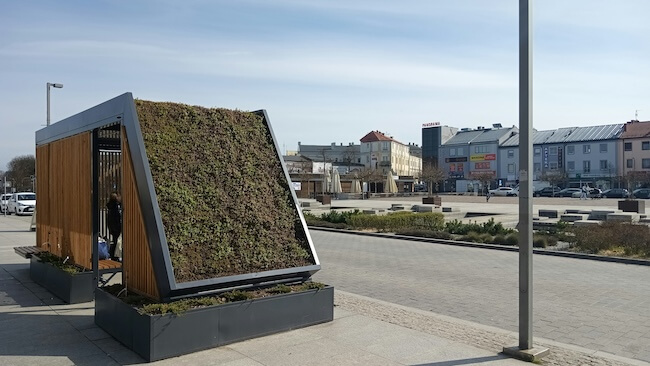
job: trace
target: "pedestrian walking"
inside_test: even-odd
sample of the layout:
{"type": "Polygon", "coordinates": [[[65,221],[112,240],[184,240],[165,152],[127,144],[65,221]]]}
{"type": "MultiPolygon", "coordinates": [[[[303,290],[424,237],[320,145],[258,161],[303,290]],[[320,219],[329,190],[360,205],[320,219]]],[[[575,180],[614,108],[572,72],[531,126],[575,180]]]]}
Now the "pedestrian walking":
{"type": "Polygon", "coordinates": [[[488,190],[486,194],[486,202],[489,202],[489,200],[491,196],[491,194],[489,190],[488,190]]]}
{"type": "Polygon", "coordinates": [[[587,185],[583,185],[582,188],[580,199],[583,200],[587,200],[587,194],[588,190],[587,185]]]}

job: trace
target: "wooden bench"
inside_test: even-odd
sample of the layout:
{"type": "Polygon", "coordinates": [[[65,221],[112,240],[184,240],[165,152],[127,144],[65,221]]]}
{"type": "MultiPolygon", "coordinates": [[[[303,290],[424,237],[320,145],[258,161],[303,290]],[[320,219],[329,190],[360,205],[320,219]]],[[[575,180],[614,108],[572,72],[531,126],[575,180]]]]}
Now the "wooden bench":
{"type": "Polygon", "coordinates": [[[100,271],[105,272],[113,270],[121,270],[122,264],[121,262],[108,259],[103,259],[105,260],[99,260],[98,266],[100,271]]]}
{"type": "MultiPolygon", "coordinates": [[[[108,259],[99,260],[98,265],[100,272],[117,272],[121,271],[122,266],[121,262],[108,259]]],[[[40,247],[34,246],[24,246],[20,247],[14,247],[14,252],[24,258],[28,259],[35,255],[39,254],[43,251],[40,247]]]]}
{"type": "Polygon", "coordinates": [[[14,247],[14,251],[19,255],[23,257],[28,259],[32,257],[33,255],[37,255],[43,250],[39,247],[35,246],[24,246],[20,247],[14,247]]]}

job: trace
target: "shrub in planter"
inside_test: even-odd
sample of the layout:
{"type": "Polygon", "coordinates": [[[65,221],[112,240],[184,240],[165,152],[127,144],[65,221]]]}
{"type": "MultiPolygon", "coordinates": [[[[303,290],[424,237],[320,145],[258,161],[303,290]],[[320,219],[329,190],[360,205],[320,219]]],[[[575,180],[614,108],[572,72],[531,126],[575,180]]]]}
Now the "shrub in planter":
{"type": "Polygon", "coordinates": [[[518,244],[518,234],[516,233],[511,233],[505,236],[505,243],[506,245],[510,245],[517,246],[518,244]]]}
{"type": "Polygon", "coordinates": [[[546,238],[541,236],[538,236],[533,239],[533,247],[536,248],[546,248],[548,245],[546,238]]]}
{"type": "Polygon", "coordinates": [[[452,235],[444,231],[425,230],[419,229],[403,229],[405,230],[400,230],[395,233],[399,235],[420,237],[429,238],[442,239],[447,240],[451,240],[453,239],[452,235]]]}
{"type": "Polygon", "coordinates": [[[30,258],[30,278],[36,283],[40,285],[64,301],[69,304],[88,302],[93,300],[95,287],[93,280],[94,275],[92,271],[88,271],[81,267],[69,264],[64,260],[48,252],[42,252],[37,256],[35,255],[30,258]]]}
{"type": "Polygon", "coordinates": [[[506,236],[502,234],[498,234],[494,236],[492,242],[494,244],[506,244],[505,237],[506,236]]]}
{"type": "Polygon", "coordinates": [[[357,215],[350,217],[349,224],[353,227],[359,229],[374,229],[381,232],[394,232],[406,228],[430,230],[441,230],[444,226],[444,217],[442,213],[422,213],[400,212],[400,213],[384,215],[357,215]]]}

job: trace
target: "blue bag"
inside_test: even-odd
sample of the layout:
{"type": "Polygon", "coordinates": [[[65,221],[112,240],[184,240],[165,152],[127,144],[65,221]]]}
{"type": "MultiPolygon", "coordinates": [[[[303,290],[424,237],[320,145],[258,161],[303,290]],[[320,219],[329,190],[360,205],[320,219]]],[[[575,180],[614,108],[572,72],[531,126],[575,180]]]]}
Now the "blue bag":
{"type": "Polygon", "coordinates": [[[105,240],[100,238],[98,241],[98,255],[100,260],[103,259],[109,259],[110,257],[108,244],[105,240]]]}

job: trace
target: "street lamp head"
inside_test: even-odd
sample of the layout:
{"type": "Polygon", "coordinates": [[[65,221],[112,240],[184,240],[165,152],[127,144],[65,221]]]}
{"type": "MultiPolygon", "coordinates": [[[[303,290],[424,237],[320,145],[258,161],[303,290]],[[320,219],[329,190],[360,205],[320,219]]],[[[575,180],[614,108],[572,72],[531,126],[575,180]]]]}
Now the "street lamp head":
{"type": "Polygon", "coordinates": [[[58,83],[55,83],[51,84],[52,87],[57,88],[62,88],[63,86],[63,84],[58,83]]]}

